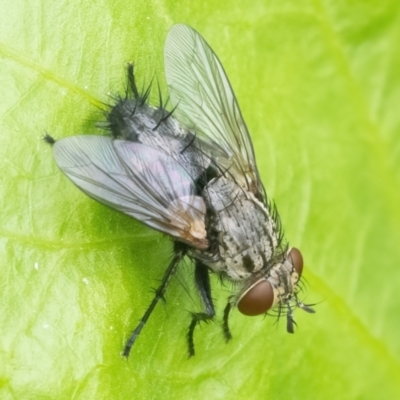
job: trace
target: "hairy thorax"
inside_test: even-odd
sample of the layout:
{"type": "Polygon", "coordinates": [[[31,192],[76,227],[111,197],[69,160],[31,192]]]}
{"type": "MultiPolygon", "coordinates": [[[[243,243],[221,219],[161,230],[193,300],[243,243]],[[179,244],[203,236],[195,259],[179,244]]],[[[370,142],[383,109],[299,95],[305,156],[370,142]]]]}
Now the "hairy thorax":
{"type": "Polygon", "coordinates": [[[214,271],[233,280],[238,281],[246,279],[270,263],[278,246],[278,239],[275,224],[266,207],[251,193],[224,177],[212,179],[205,188],[203,193],[207,208],[206,226],[210,243],[211,260],[206,264],[214,271]]]}

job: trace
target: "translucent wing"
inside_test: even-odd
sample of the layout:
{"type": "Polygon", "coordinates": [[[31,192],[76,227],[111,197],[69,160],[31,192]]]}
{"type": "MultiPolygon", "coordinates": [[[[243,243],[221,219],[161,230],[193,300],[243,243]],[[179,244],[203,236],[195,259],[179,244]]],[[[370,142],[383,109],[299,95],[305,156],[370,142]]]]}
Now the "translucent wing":
{"type": "Polygon", "coordinates": [[[176,109],[173,113],[185,127],[197,133],[199,137],[218,149],[218,153],[225,155],[218,161],[224,166],[228,168],[235,178],[253,192],[262,192],[262,187],[257,169],[254,152],[251,140],[231,86],[223,68],[216,55],[199,33],[186,25],[176,25],[171,28],[167,37],[165,48],[165,63],[166,77],[170,93],[171,100],[176,109]]]}
{"type": "Polygon", "coordinates": [[[121,140],[114,140],[107,137],[84,135],[64,139],[54,142],[54,157],[59,167],[75,185],[91,197],[109,206],[133,217],[155,229],[168,234],[195,247],[202,249],[207,247],[206,232],[204,226],[205,205],[202,198],[194,195],[195,191],[192,180],[186,171],[171,157],[157,150],[143,144],[121,140]]]}

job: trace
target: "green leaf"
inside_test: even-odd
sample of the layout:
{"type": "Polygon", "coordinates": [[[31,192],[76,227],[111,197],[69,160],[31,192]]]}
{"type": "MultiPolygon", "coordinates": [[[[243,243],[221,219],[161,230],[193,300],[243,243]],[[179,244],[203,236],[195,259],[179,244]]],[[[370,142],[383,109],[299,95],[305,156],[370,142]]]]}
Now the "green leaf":
{"type": "Polygon", "coordinates": [[[400,398],[399,284],[400,280],[400,162],[399,130],[400,70],[398,1],[312,1],[300,0],[247,2],[230,0],[214,3],[159,0],[145,1],[51,2],[18,0],[3,6],[0,15],[0,81],[3,98],[0,105],[1,231],[0,394],[2,399],[132,399],[268,399],[368,399],[400,398]],[[149,82],[155,71],[164,86],[162,61],[163,45],[169,26],[182,21],[200,31],[219,56],[231,80],[254,141],[259,167],[268,193],[277,203],[289,242],[302,250],[306,262],[306,302],[317,303],[315,316],[297,311],[298,331],[288,336],[283,323],[275,325],[273,319],[249,318],[234,312],[232,319],[233,340],[225,345],[219,323],[228,292],[216,279],[212,281],[218,308],[216,323],[204,325],[195,332],[197,356],[186,360],[186,334],[193,302],[177,279],[170,284],[166,306],[159,305],[136,343],[128,362],[119,356],[125,340],[151,300],[150,288],[156,286],[171,256],[171,243],[159,234],[87,198],[62,175],[53,161],[51,148],[40,140],[45,131],[58,138],[80,133],[100,133],[94,122],[102,119],[101,105],[112,101],[109,96],[125,90],[125,62],[135,60],[139,81],[149,82]]]}

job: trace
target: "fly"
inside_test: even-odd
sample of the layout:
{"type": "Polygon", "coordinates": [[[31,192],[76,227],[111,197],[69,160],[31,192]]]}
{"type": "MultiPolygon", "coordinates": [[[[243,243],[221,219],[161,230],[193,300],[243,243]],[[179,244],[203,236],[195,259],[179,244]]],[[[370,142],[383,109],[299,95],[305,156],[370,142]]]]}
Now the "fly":
{"type": "Polygon", "coordinates": [[[232,283],[232,293],[223,312],[223,334],[227,341],[232,338],[228,322],[231,310],[236,306],[242,314],[251,316],[276,312],[279,316],[286,314],[287,332],[293,333],[295,324],[293,313],[296,308],[312,313],[313,309],[298,299],[303,262],[299,249],[292,248],[284,241],[280,219],[275,205],[269,200],[259,175],[252,143],[233,91],[223,68],[216,55],[199,33],[186,25],[175,25],[170,30],[165,43],[165,68],[172,110],[168,111],[160,95],[159,106],[155,108],[148,103],[150,87],[143,93],[139,93],[135,80],[133,65],[128,65],[128,88],[124,97],[120,97],[107,113],[107,126],[112,135],[106,136],[85,135],[56,140],[46,134],[45,140],[53,146],[55,160],[62,172],[80,189],[94,199],[136,219],[148,226],[170,236],[174,244],[174,256],[166,271],[150,305],[126,342],[123,355],[128,357],[132,347],[159,300],[163,298],[169,282],[185,255],[193,262],[195,283],[204,307],[202,312],[192,312],[187,338],[189,356],[195,355],[194,330],[202,322],[211,320],[215,317],[209,274],[213,273],[232,283]]]}

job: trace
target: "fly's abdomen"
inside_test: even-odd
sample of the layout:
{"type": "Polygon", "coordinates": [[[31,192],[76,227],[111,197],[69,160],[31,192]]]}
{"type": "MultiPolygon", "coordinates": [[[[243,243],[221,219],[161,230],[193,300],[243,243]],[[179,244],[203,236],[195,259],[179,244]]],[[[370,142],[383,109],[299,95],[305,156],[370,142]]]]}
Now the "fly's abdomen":
{"type": "Polygon", "coordinates": [[[141,143],[163,152],[167,155],[172,156],[188,173],[192,178],[195,181],[203,174],[210,164],[210,160],[202,154],[195,137],[192,133],[181,127],[171,113],[162,108],[156,108],[144,102],[143,97],[120,99],[112,108],[108,116],[108,126],[114,138],[141,143]]]}

